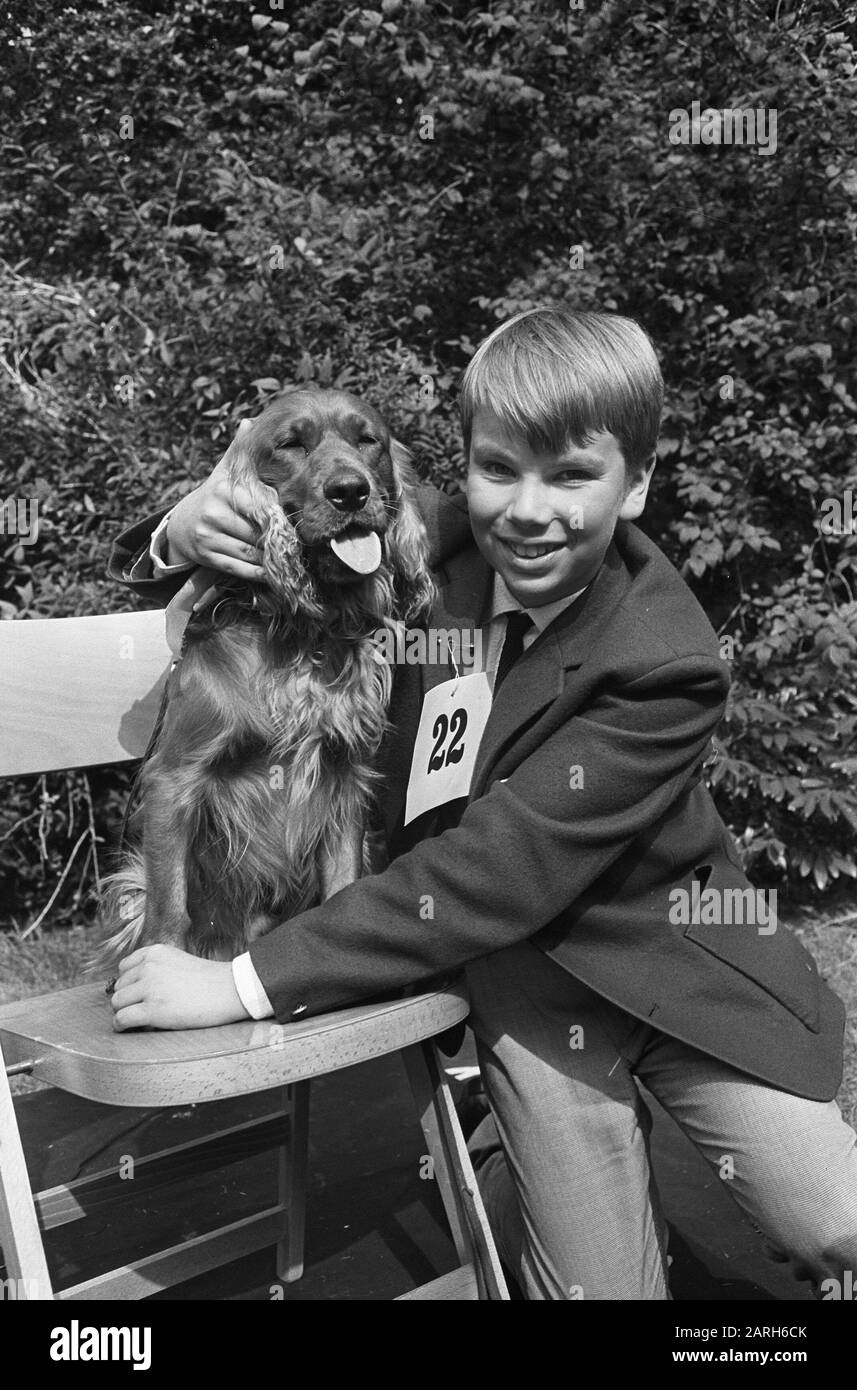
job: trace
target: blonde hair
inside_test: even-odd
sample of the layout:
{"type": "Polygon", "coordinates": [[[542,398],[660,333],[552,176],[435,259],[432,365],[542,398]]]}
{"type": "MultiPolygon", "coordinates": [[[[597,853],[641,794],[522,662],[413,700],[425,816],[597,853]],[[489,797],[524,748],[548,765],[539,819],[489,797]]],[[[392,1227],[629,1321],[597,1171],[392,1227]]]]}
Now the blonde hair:
{"type": "Polygon", "coordinates": [[[627,468],[648,464],[655,452],[663,403],[663,380],[654,347],[646,332],[633,320],[613,314],[572,310],[560,304],[522,312],[496,328],[476,351],[462,378],[460,407],[465,449],[468,455],[475,411],[487,407],[509,428],[525,435],[530,447],[558,453],[570,442],[582,448],[600,431],[612,432],[621,447],[627,468]]]}

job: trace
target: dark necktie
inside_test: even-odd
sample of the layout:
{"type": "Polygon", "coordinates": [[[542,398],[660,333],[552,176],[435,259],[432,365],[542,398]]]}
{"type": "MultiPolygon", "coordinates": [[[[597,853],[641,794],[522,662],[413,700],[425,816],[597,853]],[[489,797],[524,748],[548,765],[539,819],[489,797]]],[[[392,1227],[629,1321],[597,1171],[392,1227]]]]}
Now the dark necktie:
{"type": "Polygon", "coordinates": [[[524,637],[532,626],[532,619],[524,611],[514,611],[508,615],[506,632],[493,688],[494,699],[502,683],[512,666],[522,656],[524,637]]]}

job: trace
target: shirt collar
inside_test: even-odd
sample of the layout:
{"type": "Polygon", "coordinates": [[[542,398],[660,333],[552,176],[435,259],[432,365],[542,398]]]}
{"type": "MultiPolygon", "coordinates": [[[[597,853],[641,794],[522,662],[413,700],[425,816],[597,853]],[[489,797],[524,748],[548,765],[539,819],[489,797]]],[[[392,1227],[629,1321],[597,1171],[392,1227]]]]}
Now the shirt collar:
{"type": "Polygon", "coordinates": [[[576,600],[585,590],[585,586],[573,594],[544,605],[521,610],[521,606],[512,596],[499,573],[495,571],[490,620],[513,611],[524,611],[530,617],[538,632],[542,632],[554,621],[556,617],[576,600]]]}

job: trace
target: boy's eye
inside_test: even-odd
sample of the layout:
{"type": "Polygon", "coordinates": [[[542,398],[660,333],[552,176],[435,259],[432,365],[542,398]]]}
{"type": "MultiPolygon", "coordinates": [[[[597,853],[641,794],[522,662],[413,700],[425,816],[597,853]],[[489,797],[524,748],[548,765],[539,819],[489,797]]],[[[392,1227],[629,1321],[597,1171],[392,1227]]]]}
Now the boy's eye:
{"type": "Polygon", "coordinates": [[[512,473],[512,469],[506,464],[502,462],[494,460],[488,460],[482,464],[483,471],[508,474],[512,473]]]}

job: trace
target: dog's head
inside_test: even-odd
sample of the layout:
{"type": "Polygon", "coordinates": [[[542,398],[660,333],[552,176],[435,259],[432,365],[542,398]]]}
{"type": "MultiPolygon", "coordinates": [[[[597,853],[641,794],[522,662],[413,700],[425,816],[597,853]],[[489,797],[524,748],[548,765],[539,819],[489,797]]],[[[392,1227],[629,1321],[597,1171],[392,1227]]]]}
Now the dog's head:
{"type": "Polygon", "coordinates": [[[235,442],[232,477],[248,486],[257,502],[256,519],[263,531],[266,573],[271,586],[293,611],[319,613],[344,597],[342,590],[356,590],[367,597],[390,585],[397,616],[412,617],[426,610],[433,592],[427,562],[427,536],[412,499],[413,476],[406,449],[392,438],[384,421],[375,409],[351,394],[336,390],[297,390],[278,396],[235,442]]]}

